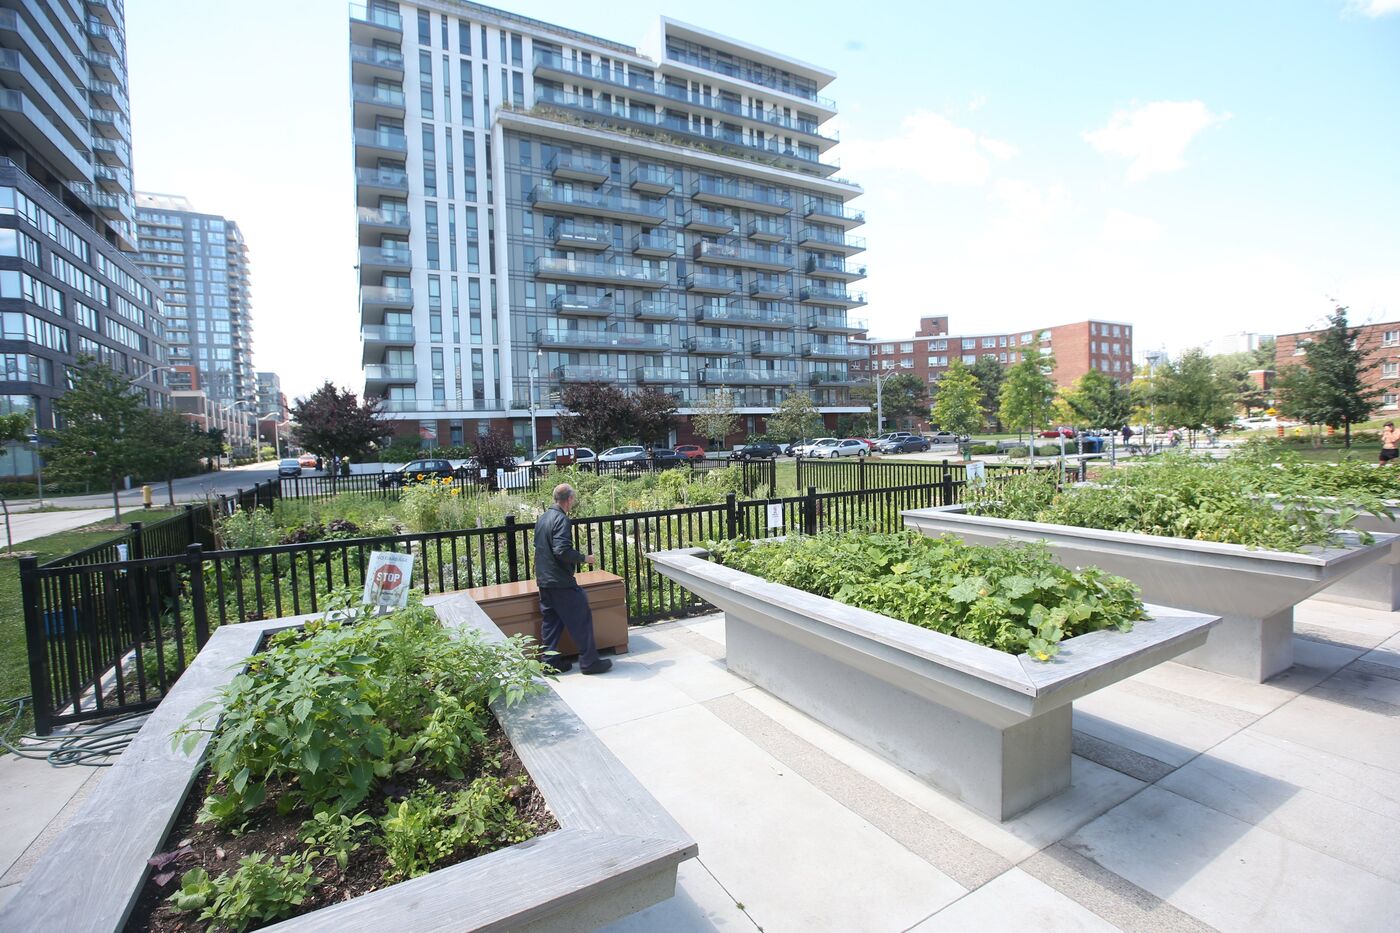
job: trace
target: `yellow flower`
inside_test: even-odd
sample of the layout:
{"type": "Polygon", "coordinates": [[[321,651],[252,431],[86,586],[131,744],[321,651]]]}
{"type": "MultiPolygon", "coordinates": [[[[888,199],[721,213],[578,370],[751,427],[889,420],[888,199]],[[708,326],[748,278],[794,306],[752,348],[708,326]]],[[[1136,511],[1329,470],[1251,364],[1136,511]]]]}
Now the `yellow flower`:
{"type": "Polygon", "coordinates": [[[451,495],[456,496],[460,495],[460,489],[454,488],[451,491],[451,495]]]}

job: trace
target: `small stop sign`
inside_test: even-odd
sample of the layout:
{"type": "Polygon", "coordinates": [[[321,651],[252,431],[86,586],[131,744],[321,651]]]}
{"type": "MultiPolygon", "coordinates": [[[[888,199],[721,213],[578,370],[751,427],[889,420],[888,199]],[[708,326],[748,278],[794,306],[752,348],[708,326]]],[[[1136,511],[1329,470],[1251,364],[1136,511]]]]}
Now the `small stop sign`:
{"type": "Polygon", "coordinates": [[[401,569],[397,566],[391,564],[380,567],[374,574],[374,585],[384,591],[396,589],[402,582],[403,576],[401,569]]]}

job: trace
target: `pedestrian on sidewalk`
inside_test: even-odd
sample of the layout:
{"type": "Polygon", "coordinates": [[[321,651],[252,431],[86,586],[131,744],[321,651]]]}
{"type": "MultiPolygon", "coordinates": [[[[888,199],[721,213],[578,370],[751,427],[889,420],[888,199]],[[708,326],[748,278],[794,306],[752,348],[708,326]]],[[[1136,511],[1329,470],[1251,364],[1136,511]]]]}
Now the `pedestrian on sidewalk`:
{"type": "Polygon", "coordinates": [[[1380,463],[1384,465],[1394,461],[1400,453],[1400,431],[1396,430],[1394,422],[1389,421],[1384,424],[1381,434],[1382,447],[1380,453],[1380,463]]]}
{"type": "Polygon", "coordinates": [[[560,484],[553,489],[553,503],[535,523],[536,578],[542,614],[542,639],[548,656],[547,661],[554,670],[561,673],[571,669],[572,663],[558,659],[558,646],[565,628],[579,650],[579,663],[583,674],[600,674],[612,668],[612,660],[599,657],[596,647],[592,615],[586,595],[575,579],[575,566],[579,564],[596,564],[596,556],[578,551],[572,544],[570,512],[577,502],[574,490],[567,484],[560,484]]]}

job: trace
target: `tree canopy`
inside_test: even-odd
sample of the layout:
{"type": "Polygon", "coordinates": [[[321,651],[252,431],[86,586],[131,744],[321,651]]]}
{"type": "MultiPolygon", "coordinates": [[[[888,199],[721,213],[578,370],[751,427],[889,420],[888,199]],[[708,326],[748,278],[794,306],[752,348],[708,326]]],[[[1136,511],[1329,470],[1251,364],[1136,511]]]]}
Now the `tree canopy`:
{"type": "Polygon", "coordinates": [[[111,487],[115,518],[120,521],[119,489],[124,477],[138,474],[149,467],[151,448],[146,432],[151,419],[130,379],[91,357],[82,357],[70,371],[71,384],[67,392],[54,401],[54,409],[60,428],[41,431],[41,436],[52,442],[43,452],[46,467],[57,478],[83,482],[100,482],[111,487]]]}
{"type": "Polygon", "coordinates": [[[772,439],[789,441],[810,438],[822,429],[822,418],[808,394],[803,392],[794,392],[788,394],[779,405],[776,411],[767,417],[767,433],[772,439]]]}
{"type": "Polygon", "coordinates": [[[995,356],[984,354],[977,358],[970,370],[978,382],[981,395],[980,400],[984,422],[996,431],[1002,427],[999,416],[999,396],[1000,388],[1005,378],[1005,369],[995,356]]]}
{"type": "Polygon", "coordinates": [[[722,446],[730,435],[738,429],[740,420],[736,410],[734,393],[727,389],[720,389],[707,394],[691,417],[692,424],[696,433],[706,438],[717,442],[722,446]]]}
{"type": "Polygon", "coordinates": [[[973,372],[959,359],[954,359],[937,383],[931,414],[932,421],[941,429],[959,434],[971,434],[983,425],[982,398],[981,389],[973,372]]]}
{"type": "Polygon", "coordinates": [[[1338,306],[1329,317],[1329,325],[1305,346],[1304,362],[1301,366],[1289,367],[1279,375],[1277,385],[1280,407],[1284,413],[1309,423],[1344,429],[1345,446],[1350,446],[1351,425],[1368,419],[1376,408],[1381,389],[1367,387],[1365,376],[1378,364],[1366,361],[1364,352],[1358,345],[1359,330],[1348,327],[1347,307],[1338,306]]]}
{"type": "Polygon", "coordinates": [[[561,406],[568,412],[560,417],[560,430],[566,440],[599,451],[623,442],[655,443],[664,442],[674,422],[677,403],[675,396],[653,388],[646,388],[630,394],[614,384],[598,382],[582,382],[567,385],[561,394],[561,406]]]}
{"type": "Polygon", "coordinates": [[[296,400],[293,409],[293,417],[297,424],[294,430],[295,439],[305,450],[328,459],[337,456],[359,461],[367,458],[373,449],[392,433],[388,424],[382,417],[378,399],[365,399],[362,403],[355,392],[349,389],[339,389],[328,380],[308,397],[296,400]]]}
{"type": "Polygon", "coordinates": [[[1228,380],[1221,378],[1210,358],[1200,349],[1191,349],[1162,365],[1152,381],[1150,392],[1158,417],[1170,425],[1179,425],[1192,429],[1205,427],[1222,428],[1230,424],[1234,417],[1233,390],[1228,380]]]}
{"type": "Polygon", "coordinates": [[[1133,415],[1133,403],[1130,390],[1116,379],[1098,370],[1090,370],[1081,377],[1070,390],[1064,393],[1064,399],[1077,421],[1090,428],[1117,429],[1128,423],[1133,415]]]}
{"type": "Polygon", "coordinates": [[[878,395],[873,381],[854,386],[850,393],[853,400],[869,405],[872,410],[881,409],[887,424],[906,424],[914,419],[923,417],[929,410],[928,388],[919,378],[911,373],[897,372],[892,374],[882,373],[883,378],[878,395]]]}
{"type": "Polygon", "coordinates": [[[1024,351],[1022,359],[1008,368],[999,391],[998,417],[1004,426],[1015,431],[1037,431],[1044,427],[1055,400],[1056,386],[1049,373],[1054,370],[1054,358],[1040,353],[1038,344],[1033,344],[1024,351]]]}

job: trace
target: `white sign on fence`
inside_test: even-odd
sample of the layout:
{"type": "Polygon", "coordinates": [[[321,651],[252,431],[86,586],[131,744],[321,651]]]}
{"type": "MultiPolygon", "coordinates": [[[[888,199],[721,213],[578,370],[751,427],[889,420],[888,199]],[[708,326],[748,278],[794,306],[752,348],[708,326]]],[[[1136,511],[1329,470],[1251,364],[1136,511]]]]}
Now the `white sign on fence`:
{"type": "Polygon", "coordinates": [[[966,472],[967,482],[969,486],[985,486],[987,482],[986,466],[985,462],[976,461],[967,463],[966,472]]]}
{"type": "Polygon", "coordinates": [[[363,602],[377,608],[401,608],[406,606],[410,590],[413,561],[413,555],[391,552],[371,552],[363,594],[363,602]]]}
{"type": "Polygon", "coordinates": [[[783,505],[780,503],[767,504],[767,525],[768,529],[782,528],[784,524],[784,518],[783,505]]]}
{"type": "Polygon", "coordinates": [[[129,545],[124,543],[116,545],[119,561],[126,562],[129,558],[129,545]]]}

